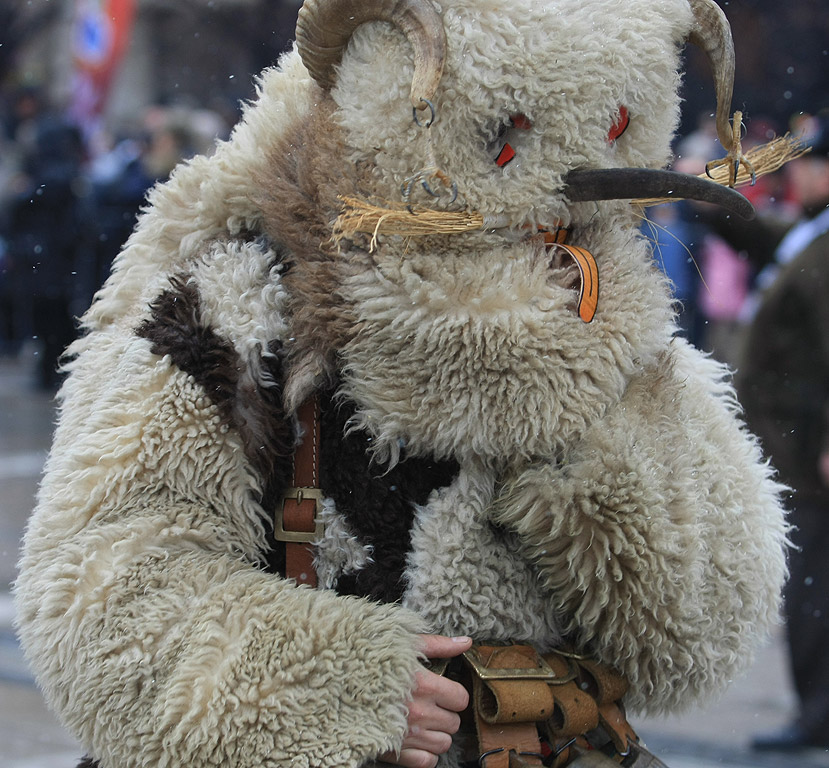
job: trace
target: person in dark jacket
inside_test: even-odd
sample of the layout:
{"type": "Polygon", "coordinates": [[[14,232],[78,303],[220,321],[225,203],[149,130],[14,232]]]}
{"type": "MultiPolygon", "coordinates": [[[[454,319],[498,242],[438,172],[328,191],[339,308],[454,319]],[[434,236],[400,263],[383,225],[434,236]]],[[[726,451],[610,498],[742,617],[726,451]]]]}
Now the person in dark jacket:
{"type": "Polygon", "coordinates": [[[829,746],[829,610],[829,382],[829,114],[820,119],[810,153],[790,164],[789,172],[793,189],[804,210],[803,218],[788,231],[775,250],[773,261],[760,273],[760,282],[767,285],[747,335],[744,360],[736,383],[749,425],[757,433],[780,476],[792,489],[790,498],[793,548],[790,557],[790,577],[785,598],[785,613],[793,681],[801,709],[796,720],[779,734],[757,736],[754,748],[778,750],[829,746]]]}
{"type": "Polygon", "coordinates": [[[56,115],[45,111],[33,124],[32,145],[25,148],[16,195],[9,201],[8,220],[9,255],[15,265],[20,293],[31,298],[31,328],[40,345],[37,384],[44,389],[56,389],[59,383],[58,359],[76,334],[71,307],[75,286],[76,263],[82,240],[82,208],[81,175],[84,151],[80,131],[56,115]]]}

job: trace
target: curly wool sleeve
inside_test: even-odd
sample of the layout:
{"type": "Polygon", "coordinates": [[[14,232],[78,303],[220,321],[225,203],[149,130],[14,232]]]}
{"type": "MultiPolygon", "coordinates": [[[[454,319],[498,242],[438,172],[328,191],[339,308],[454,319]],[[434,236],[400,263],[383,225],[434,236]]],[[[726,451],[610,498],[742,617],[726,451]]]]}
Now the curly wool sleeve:
{"type": "Polygon", "coordinates": [[[35,512],[26,535],[16,590],[19,636],[48,702],[101,768],[231,766],[235,768],[356,766],[401,743],[406,727],[405,704],[417,673],[419,618],[397,605],[380,605],[301,587],[257,568],[263,541],[262,511],[255,500],[258,480],[246,456],[244,441],[208,396],[202,383],[176,365],[171,354],[156,355],[147,340],[115,324],[84,338],[62,394],[63,407],[35,512]]]}
{"type": "Polygon", "coordinates": [[[354,766],[396,744],[405,729],[404,703],[416,659],[411,626],[394,611],[343,600],[266,577],[234,559],[188,548],[159,520],[144,519],[145,539],[137,531],[101,530],[59,545],[54,555],[62,564],[48,568],[49,584],[27,572],[20,595],[24,641],[46,695],[67,726],[103,766],[165,765],[170,766],[354,766]],[[118,546],[126,532],[130,543],[118,546]]]}
{"type": "Polygon", "coordinates": [[[684,709],[717,691],[750,663],[755,647],[776,620],[780,589],[785,575],[785,526],[779,499],[781,489],[760,457],[756,441],[733,419],[736,402],[717,365],[676,340],[671,358],[631,382],[622,401],[589,429],[560,464],[536,464],[521,471],[506,487],[493,512],[498,522],[517,530],[555,598],[568,631],[586,648],[627,676],[631,684],[627,702],[634,709],[655,714],[684,709]]]}

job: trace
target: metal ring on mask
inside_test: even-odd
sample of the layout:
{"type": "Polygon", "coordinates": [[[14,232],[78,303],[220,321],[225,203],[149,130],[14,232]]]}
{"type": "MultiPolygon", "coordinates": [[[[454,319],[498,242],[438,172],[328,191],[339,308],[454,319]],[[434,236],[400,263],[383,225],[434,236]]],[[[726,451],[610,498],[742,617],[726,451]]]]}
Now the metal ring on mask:
{"type": "Polygon", "coordinates": [[[430,111],[430,116],[427,122],[421,122],[419,118],[417,106],[412,108],[414,123],[420,127],[429,128],[434,122],[436,118],[436,110],[433,103],[429,100],[421,98],[421,103],[425,103],[428,107],[430,111]]]}

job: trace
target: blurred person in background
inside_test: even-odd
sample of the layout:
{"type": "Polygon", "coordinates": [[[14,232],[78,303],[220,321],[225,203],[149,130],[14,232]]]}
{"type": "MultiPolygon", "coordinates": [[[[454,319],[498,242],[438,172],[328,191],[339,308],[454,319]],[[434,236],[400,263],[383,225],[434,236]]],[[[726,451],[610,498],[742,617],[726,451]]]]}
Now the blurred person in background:
{"type": "Polygon", "coordinates": [[[802,208],[802,218],[784,234],[778,223],[759,219],[748,251],[754,259],[770,261],[758,279],[763,289],[747,338],[736,386],[750,427],[759,437],[784,482],[792,488],[790,500],[793,549],[790,555],[790,577],[785,597],[785,614],[792,676],[800,707],[797,719],[780,733],[758,735],[752,744],[756,750],[791,750],[809,747],[829,747],[829,579],[829,112],[812,120],[811,153],[790,163],[787,172],[792,193],[802,208]]]}
{"type": "Polygon", "coordinates": [[[36,124],[42,110],[42,97],[39,89],[32,86],[11,87],[0,91],[0,351],[3,355],[16,356],[27,337],[31,337],[31,312],[28,297],[21,293],[20,283],[23,278],[17,260],[11,250],[9,227],[13,204],[28,185],[24,170],[25,158],[35,143],[36,124]]]}
{"type": "MultiPolygon", "coordinates": [[[[648,209],[645,230],[654,242],[654,250],[658,265],[671,281],[674,295],[678,303],[678,317],[679,333],[700,349],[705,348],[706,331],[704,314],[700,311],[699,295],[704,285],[701,264],[710,230],[698,213],[698,206],[690,201],[679,201],[669,205],[658,205],[648,209]]],[[[699,117],[697,127],[677,143],[672,169],[683,173],[698,174],[704,171],[705,163],[720,152],[714,121],[706,114],[699,117]]]]}
{"type": "Polygon", "coordinates": [[[677,320],[680,334],[695,346],[700,347],[703,337],[697,299],[700,284],[699,255],[705,231],[695,218],[690,204],[685,200],[667,205],[658,205],[649,209],[643,229],[654,245],[654,253],[658,265],[671,281],[673,294],[677,304],[677,320]]]}
{"type": "Polygon", "coordinates": [[[78,269],[78,294],[75,299],[74,314],[79,316],[89,305],[94,294],[109,275],[113,260],[131,233],[149,190],[155,183],[166,180],[178,163],[198,153],[207,154],[217,137],[224,138],[227,130],[224,121],[212,111],[154,105],[147,108],[137,125],[123,129],[113,141],[110,150],[93,159],[88,170],[90,215],[87,226],[87,247],[82,251],[78,269]]]}
{"type": "MultiPolygon", "coordinates": [[[[687,201],[680,204],[651,208],[648,215],[667,228],[657,239],[665,270],[674,283],[677,296],[685,306],[679,320],[684,334],[693,344],[732,368],[737,367],[745,329],[745,307],[756,270],[739,237],[733,241],[720,230],[723,218],[727,220],[724,229],[731,228],[730,219],[710,205],[687,201]],[[659,215],[662,208],[672,210],[659,215]],[[669,260],[664,256],[670,256],[672,251],[676,254],[669,260]]],[[[720,154],[713,118],[706,114],[700,116],[697,128],[678,143],[673,169],[685,173],[704,175],[707,162],[720,154]]],[[[783,216],[779,175],[772,174],[758,179],[756,185],[740,188],[762,216],[773,212],[776,217],[783,216]]],[[[742,144],[746,148],[769,141],[777,133],[770,119],[752,120],[742,144]]],[[[793,216],[789,214],[782,222],[781,233],[791,224],[793,216]]],[[[754,223],[748,223],[746,229],[750,229],[754,223]]]]}
{"type": "Polygon", "coordinates": [[[36,94],[27,92],[22,103],[28,111],[16,111],[17,122],[12,128],[17,161],[7,180],[4,211],[7,273],[11,282],[9,298],[14,301],[13,314],[25,333],[31,333],[40,343],[37,384],[48,391],[59,385],[58,359],[76,333],[71,310],[76,274],[75,267],[83,240],[83,190],[82,175],[85,153],[80,132],[56,113],[45,106],[36,94]]]}
{"type": "Polygon", "coordinates": [[[27,87],[13,96],[13,106],[3,125],[0,170],[0,352],[16,354],[25,338],[34,338],[38,345],[37,386],[52,391],[59,385],[58,360],[76,334],[76,317],[81,315],[109,274],[112,262],[132,231],[150,188],[159,181],[164,181],[182,160],[211,151],[216,138],[227,138],[228,127],[224,118],[214,111],[185,105],[147,107],[133,128],[121,132],[108,151],[90,158],[79,129],[45,105],[39,91],[27,87]]]}
{"type": "MultiPolygon", "coordinates": [[[[648,209],[645,230],[654,242],[657,263],[671,280],[678,307],[679,332],[695,346],[712,354],[718,360],[733,366],[735,361],[732,327],[747,288],[748,269],[737,253],[711,230],[704,214],[706,205],[689,201],[682,201],[669,205],[658,205],[648,209]]],[[[714,123],[709,115],[702,115],[696,129],[678,143],[672,168],[678,172],[699,175],[704,173],[706,163],[720,154],[714,123]]]]}
{"type": "Polygon", "coordinates": [[[16,320],[14,310],[13,274],[12,267],[9,257],[7,242],[3,234],[3,227],[0,223],[0,356],[15,356],[19,350],[22,340],[16,326],[16,320]]]}
{"type": "Polygon", "coordinates": [[[94,294],[109,274],[112,261],[132,231],[148,190],[157,179],[147,170],[145,161],[149,140],[138,129],[124,133],[113,140],[113,146],[91,163],[89,170],[90,214],[86,229],[87,245],[78,267],[80,288],[75,315],[80,315],[90,303],[94,294]]]}

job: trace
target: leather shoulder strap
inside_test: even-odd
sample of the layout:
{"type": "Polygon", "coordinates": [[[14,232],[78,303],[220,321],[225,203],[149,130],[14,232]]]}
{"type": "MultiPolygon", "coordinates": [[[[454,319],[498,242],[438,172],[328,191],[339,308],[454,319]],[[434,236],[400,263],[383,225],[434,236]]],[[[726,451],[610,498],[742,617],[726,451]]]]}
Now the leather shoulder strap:
{"type": "Polygon", "coordinates": [[[320,515],[322,496],[319,476],[320,424],[319,399],[315,396],[304,403],[297,412],[301,431],[300,441],[295,450],[293,465],[293,485],[285,491],[276,512],[274,530],[274,539],[285,543],[286,563],[285,576],[299,583],[313,587],[317,585],[313,544],[322,534],[320,515]]]}

